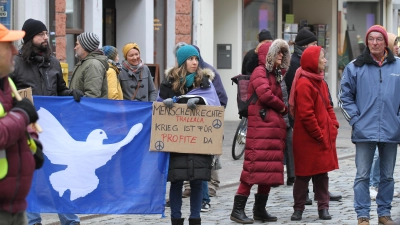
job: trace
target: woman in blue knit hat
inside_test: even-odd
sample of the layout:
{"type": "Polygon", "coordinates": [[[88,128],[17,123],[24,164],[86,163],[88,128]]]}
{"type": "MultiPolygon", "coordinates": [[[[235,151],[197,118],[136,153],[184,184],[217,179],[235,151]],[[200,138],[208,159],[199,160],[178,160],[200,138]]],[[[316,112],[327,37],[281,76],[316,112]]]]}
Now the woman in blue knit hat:
{"type": "MultiPolygon", "coordinates": [[[[160,87],[158,101],[163,101],[166,107],[172,108],[175,103],[187,104],[187,108],[195,109],[197,104],[220,106],[219,99],[212,82],[214,74],[210,69],[199,69],[199,53],[196,48],[191,45],[186,45],[179,48],[176,54],[178,66],[166,70],[165,78],[160,87]]],[[[183,181],[189,181],[191,187],[189,224],[193,225],[201,224],[200,212],[202,205],[203,194],[202,193],[202,180],[209,181],[211,176],[212,155],[177,153],[170,153],[170,161],[168,175],[168,181],[171,181],[170,192],[171,223],[174,225],[182,225],[184,221],[181,213],[183,181]]]]}
{"type": "Polygon", "coordinates": [[[119,58],[118,51],[115,47],[111,46],[103,46],[102,49],[103,53],[107,56],[108,60],[107,61],[109,65],[109,68],[107,72],[108,94],[108,99],[123,100],[123,95],[120,83],[118,77],[119,74],[121,69],[121,65],[119,63],[119,58]]]}

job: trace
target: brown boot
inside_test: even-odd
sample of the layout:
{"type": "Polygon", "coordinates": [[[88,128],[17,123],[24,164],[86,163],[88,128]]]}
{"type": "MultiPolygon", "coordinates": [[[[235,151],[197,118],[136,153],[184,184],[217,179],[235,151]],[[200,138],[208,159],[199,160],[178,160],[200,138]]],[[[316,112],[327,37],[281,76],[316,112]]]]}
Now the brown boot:
{"type": "Polygon", "coordinates": [[[358,225],[370,225],[369,221],[370,219],[366,217],[360,217],[362,218],[358,218],[358,225]]]}
{"type": "Polygon", "coordinates": [[[378,225],[395,225],[394,221],[392,220],[390,216],[383,216],[379,217],[378,221],[378,225]]]}

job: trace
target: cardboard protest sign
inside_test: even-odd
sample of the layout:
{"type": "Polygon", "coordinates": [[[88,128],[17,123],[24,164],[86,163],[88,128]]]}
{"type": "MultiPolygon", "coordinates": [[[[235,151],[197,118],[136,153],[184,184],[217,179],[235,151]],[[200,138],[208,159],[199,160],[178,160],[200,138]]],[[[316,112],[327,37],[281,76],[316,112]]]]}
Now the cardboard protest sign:
{"type": "Polygon", "coordinates": [[[19,95],[20,93],[21,98],[28,98],[33,104],[32,91],[31,87],[28,88],[24,89],[22,89],[18,90],[19,95]]]}
{"type": "Polygon", "coordinates": [[[211,106],[199,105],[193,110],[189,109],[186,104],[174,104],[172,108],[168,109],[162,102],[154,102],[152,108],[152,121],[150,147],[150,151],[171,152],[222,155],[222,148],[224,117],[224,108],[220,106],[211,106]]]}

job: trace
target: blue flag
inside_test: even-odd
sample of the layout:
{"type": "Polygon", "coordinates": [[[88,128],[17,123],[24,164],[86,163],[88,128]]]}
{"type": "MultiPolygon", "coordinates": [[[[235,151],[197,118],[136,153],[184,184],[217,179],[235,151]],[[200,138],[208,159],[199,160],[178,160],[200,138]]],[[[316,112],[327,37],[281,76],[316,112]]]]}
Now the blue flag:
{"type": "Polygon", "coordinates": [[[43,167],[35,172],[30,193],[28,197],[28,212],[45,213],[110,214],[163,214],[164,210],[169,153],[149,152],[151,128],[151,112],[152,102],[120,101],[104,99],[82,98],[80,103],[75,102],[72,97],[52,97],[34,96],[34,102],[40,118],[38,122],[44,131],[38,137],[42,141],[45,160],[43,167]]]}

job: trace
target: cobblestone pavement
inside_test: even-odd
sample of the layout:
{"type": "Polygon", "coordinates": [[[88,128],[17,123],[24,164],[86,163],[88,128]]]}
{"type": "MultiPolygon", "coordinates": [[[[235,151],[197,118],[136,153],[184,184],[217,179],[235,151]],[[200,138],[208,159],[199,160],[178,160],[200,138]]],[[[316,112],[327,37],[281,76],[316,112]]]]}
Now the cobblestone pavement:
{"type": "MultiPolygon", "coordinates": [[[[335,109],[340,125],[337,141],[337,147],[340,169],[329,173],[330,181],[330,191],[335,194],[339,193],[343,195],[343,199],[338,202],[330,201],[330,212],[332,220],[324,221],[318,219],[317,203],[313,200],[313,205],[307,206],[303,214],[303,220],[296,222],[290,221],[290,217],[293,211],[292,186],[283,185],[276,188],[271,189],[270,196],[267,205],[267,210],[272,214],[278,217],[278,221],[265,224],[311,224],[315,225],[320,224],[350,225],[357,224],[356,216],[353,206],[353,183],[355,175],[355,167],[354,158],[355,148],[350,139],[351,130],[349,126],[338,109],[335,109]]],[[[233,203],[233,199],[237,189],[243,161],[243,157],[239,160],[233,160],[231,154],[231,147],[234,134],[237,125],[239,121],[225,121],[225,139],[223,145],[223,154],[221,158],[223,168],[219,172],[221,184],[216,197],[211,197],[211,211],[201,213],[202,219],[202,224],[237,224],[229,219],[233,203]]],[[[91,224],[99,224],[103,225],[112,224],[130,225],[137,224],[170,224],[170,209],[166,207],[164,219],[159,215],[80,215],[82,225],[91,224]]],[[[392,217],[400,225],[400,197],[395,197],[392,203],[392,217]]],[[[50,225],[55,225],[59,224],[57,214],[42,214],[43,224],[50,225]]],[[[400,157],[398,153],[395,171],[395,190],[400,191],[400,157]]],[[[246,206],[246,213],[250,218],[252,215],[252,206],[254,202],[255,185],[252,191],[246,206]]],[[[189,208],[189,199],[184,197],[183,201],[182,212],[183,217],[188,218],[190,213],[189,208]]],[[[372,200],[371,213],[371,224],[378,224],[376,210],[376,203],[372,200]]],[[[189,224],[186,218],[185,224],[189,224]]],[[[313,198],[311,192],[309,197],[313,198]]],[[[255,224],[262,223],[256,221],[255,224]]],[[[312,190],[311,183],[310,190],[312,190]]]]}

